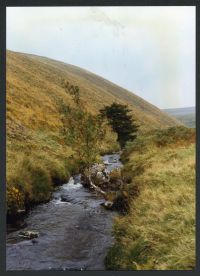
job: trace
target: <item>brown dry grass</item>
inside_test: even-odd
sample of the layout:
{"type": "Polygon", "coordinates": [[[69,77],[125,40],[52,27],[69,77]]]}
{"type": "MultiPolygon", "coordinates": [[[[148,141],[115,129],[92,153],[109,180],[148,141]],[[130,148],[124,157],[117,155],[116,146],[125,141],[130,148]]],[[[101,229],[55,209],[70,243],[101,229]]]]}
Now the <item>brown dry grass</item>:
{"type": "Polygon", "coordinates": [[[128,147],[124,155],[125,166],[123,172],[126,177],[128,175],[131,180],[126,188],[130,195],[133,190],[137,187],[138,194],[131,201],[128,215],[116,219],[114,230],[116,241],[115,245],[111,249],[106,259],[106,264],[108,269],[116,270],[120,269],[127,270],[190,270],[195,268],[196,257],[195,254],[195,130],[181,127],[170,130],[151,132],[147,137],[140,137],[128,147]],[[166,143],[161,145],[161,141],[166,143]]]}

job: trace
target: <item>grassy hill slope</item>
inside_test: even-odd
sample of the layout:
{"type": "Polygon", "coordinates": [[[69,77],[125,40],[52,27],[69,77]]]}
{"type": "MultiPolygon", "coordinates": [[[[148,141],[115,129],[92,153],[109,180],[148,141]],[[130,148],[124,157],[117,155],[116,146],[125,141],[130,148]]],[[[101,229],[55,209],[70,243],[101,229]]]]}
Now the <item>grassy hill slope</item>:
{"type": "MultiPolygon", "coordinates": [[[[15,210],[23,205],[24,201],[39,201],[47,200],[50,196],[52,184],[64,181],[68,177],[72,170],[72,166],[69,157],[73,150],[66,146],[60,133],[61,127],[60,100],[67,104],[71,104],[71,98],[62,87],[62,81],[63,79],[74,85],[80,86],[81,97],[90,112],[96,112],[105,105],[109,105],[114,101],[127,104],[133,112],[140,125],[140,131],[145,131],[154,128],[164,128],[170,126],[179,124],[179,122],[157,108],[130,92],[100,77],[80,68],[60,62],[37,56],[7,51],[7,137],[7,179],[8,195],[7,199],[9,208],[15,210]]],[[[111,131],[102,144],[102,151],[108,151],[117,149],[116,136],[111,131]]]]}
{"type": "Polygon", "coordinates": [[[96,111],[105,105],[110,104],[114,101],[129,104],[136,118],[142,125],[142,129],[147,129],[165,127],[177,124],[179,123],[174,119],[154,106],[145,101],[141,98],[126,90],[102,78],[83,69],[57,61],[41,57],[8,51],[7,54],[7,91],[8,109],[11,105],[7,116],[18,115],[18,119],[26,125],[33,127],[33,125],[49,125],[50,127],[57,126],[59,121],[56,116],[57,114],[54,101],[58,97],[62,97],[65,101],[69,101],[70,97],[65,93],[61,85],[62,79],[65,79],[71,83],[79,86],[86,104],[91,111],[96,111]],[[27,115],[25,119],[24,115],[27,115]]]}

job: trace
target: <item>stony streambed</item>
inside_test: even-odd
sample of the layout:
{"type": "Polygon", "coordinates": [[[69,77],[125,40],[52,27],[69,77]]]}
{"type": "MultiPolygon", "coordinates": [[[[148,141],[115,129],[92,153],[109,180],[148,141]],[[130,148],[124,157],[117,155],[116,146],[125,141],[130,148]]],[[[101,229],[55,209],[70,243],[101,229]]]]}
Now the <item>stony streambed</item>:
{"type": "MultiPolygon", "coordinates": [[[[104,270],[104,259],[108,249],[113,244],[112,229],[113,218],[117,213],[105,209],[101,204],[105,200],[94,192],[90,192],[80,184],[80,175],[69,179],[69,182],[59,187],[53,194],[53,199],[47,203],[39,205],[32,210],[24,220],[23,224],[23,229],[20,228],[14,229],[8,226],[7,241],[7,270],[104,270]],[[39,237],[31,240],[24,240],[19,234],[21,230],[26,231],[30,230],[39,232],[39,237]],[[67,200],[64,202],[60,199],[63,197],[67,200]]],[[[111,155],[106,155],[102,157],[109,171],[122,166],[119,160],[119,154],[113,154],[111,155]]]]}

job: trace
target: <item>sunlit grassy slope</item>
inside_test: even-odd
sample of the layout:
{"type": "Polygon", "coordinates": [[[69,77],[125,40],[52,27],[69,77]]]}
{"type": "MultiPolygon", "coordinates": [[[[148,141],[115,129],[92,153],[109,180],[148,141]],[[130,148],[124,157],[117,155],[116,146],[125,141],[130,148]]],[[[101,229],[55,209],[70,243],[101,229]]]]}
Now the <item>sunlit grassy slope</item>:
{"type": "MultiPolygon", "coordinates": [[[[143,131],[155,128],[163,128],[180,123],[152,105],[130,92],[100,77],[80,68],[60,62],[37,56],[7,51],[7,162],[7,182],[10,189],[8,200],[13,205],[12,197],[14,193],[13,187],[20,186],[23,192],[30,200],[39,201],[47,199],[51,193],[49,192],[53,182],[64,181],[69,175],[71,171],[69,160],[66,159],[72,153],[72,149],[66,146],[60,133],[61,129],[60,100],[67,104],[71,104],[71,98],[62,87],[62,81],[63,79],[74,85],[80,86],[81,97],[90,112],[96,112],[105,105],[108,105],[115,101],[122,103],[128,104],[136,118],[141,126],[139,131],[143,131]],[[39,170],[39,175],[35,176],[39,170]]],[[[107,151],[117,149],[116,141],[116,136],[111,132],[102,143],[102,150],[107,151]]]]}
{"type": "Polygon", "coordinates": [[[186,270],[195,268],[195,133],[194,129],[189,129],[182,127],[161,131],[152,132],[148,135],[139,137],[136,141],[129,145],[123,155],[123,159],[125,163],[123,174],[129,180],[126,188],[131,198],[130,211],[126,216],[116,219],[114,230],[116,241],[115,245],[110,251],[106,259],[106,264],[108,269],[149,270],[153,269],[160,270],[172,269],[177,270],[186,270]]]}
{"type": "Polygon", "coordinates": [[[117,101],[128,104],[133,111],[136,118],[141,124],[143,129],[148,129],[171,126],[179,123],[174,119],[154,106],[148,103],[141,98],[126,90],[100,77],[80,68],[60,62],[41,57],[7,51],[7,106],[8,110],[7,117],[13,121],[19,120],[24,126],[34,129],[35,127],[48,128],[54,130],[58,127],[60,122],[55,102],[55,98],[61,97],[64,101],[69,102],[70,98],[65,92],[61,85],[61,80],[65,79],[71,83],[79,86],[81,91],[81,95],[90,110],[95,112],[105,105],[111,104],[113,101],[117,101]]]}

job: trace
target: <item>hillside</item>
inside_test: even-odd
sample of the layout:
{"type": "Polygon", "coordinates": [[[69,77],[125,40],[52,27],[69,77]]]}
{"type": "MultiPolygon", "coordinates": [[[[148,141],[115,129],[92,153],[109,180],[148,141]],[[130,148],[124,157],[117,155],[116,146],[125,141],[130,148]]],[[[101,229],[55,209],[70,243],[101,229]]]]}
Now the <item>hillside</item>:
{"type": "Polygon", "coordinates": [[[195,111],[195,107],[187,107],[183,108],[167,109],[163,109],[163,111],[179,120],[181,122],[186,126],[191,128],[195,128],[196,126],[195,111]]]}
{"type": "Polygon", "coordinates": [[[83,97],[89,109],[95,112],[103,106],[111,103],[115,101],[128,104],[133,111],[136,118],[142,126],[142,129],[147,129],[165,127],[177,124],[179,123],[174,119],[154,106],[148,103],[141,98],[126,90],[100,77],[80,68],[60,62],[42,57],[7,51],[7,94],[8,118],[13,120],[16,115],[18,120],[24,125],[32,128],[37,125],[45,124],[58,126],[57,114],[55,104],[55,98],[62,97],[64,101],[69,101],[69,97],[64,91],[61,85],[62,78],[79,86],[83,97]]]}
{"type": "MultiPolygon", "coordinates": [[[[133,112],[137,120],[141,126],[140,131],[150,130],[154,128],[163,128],[179,124],[179,122],[157,108],[130,92],[100,77],[80,68],[60,62],[37,56],[7,51],[7,125],[7,166],[8,208],[15,210],[24,202],[24,195],[31,201],[41,201],[46,200],[50,197],[50,193],[53,183],[63,182],[68,177],[74,168],[68,158],[72,153],[72,149],[66,146],[60,133],[62,124],[61,125],[60,103],[61,99],[65,104],[71,104],[71,98],[62,87],[62,81],[63,79],[74,85],[79,85],[82,98],[89,111],[96,113],[102,106],[111,104],[114,101],[127,104],[133,112]]],[[[118,149],[115,135],[110,130],[110,133],[102,144],[102,151],[110,151],[118,149]]]]}

